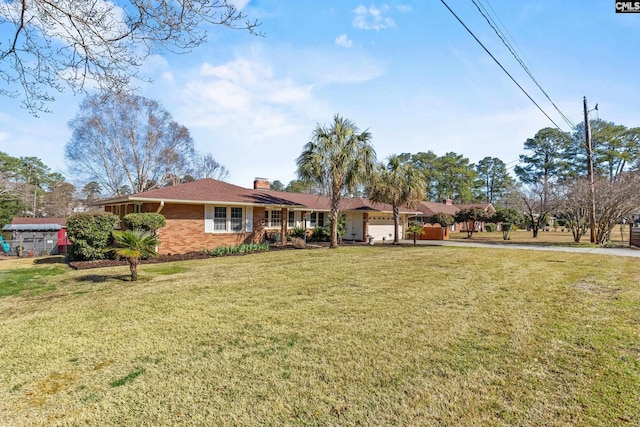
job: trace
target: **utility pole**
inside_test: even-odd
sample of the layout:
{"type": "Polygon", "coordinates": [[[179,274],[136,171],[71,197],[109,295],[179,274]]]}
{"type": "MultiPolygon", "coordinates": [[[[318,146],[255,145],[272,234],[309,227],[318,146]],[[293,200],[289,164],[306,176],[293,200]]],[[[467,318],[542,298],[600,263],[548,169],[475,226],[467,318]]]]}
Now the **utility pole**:
{"type": "Polygon", "coordinates": [[[590,203],[589,215],[590,237],[590,242],[595,244],[596,240],[595,226],[596,228],[595,215],[595,192],[594,181],[593,158],[590,123],[588,115],[589,113],[586,96],[585,95],[584,100],[585,139],[586,148],[587,152],[588,172],[590,203]]]}

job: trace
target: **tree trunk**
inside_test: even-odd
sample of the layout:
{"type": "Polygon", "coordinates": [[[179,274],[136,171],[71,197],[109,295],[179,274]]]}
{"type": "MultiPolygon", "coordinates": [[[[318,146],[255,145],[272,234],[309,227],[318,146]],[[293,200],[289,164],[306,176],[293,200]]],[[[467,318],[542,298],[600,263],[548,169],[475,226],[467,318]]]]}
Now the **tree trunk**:
{"type": "Polygon", "coordinates": [[[130,268],[131,276],[131,281],[137,281],[138,277],[137,266],[138,268],[139,261],[136,259],[129,259],[130,268]]]}
{"type": "Polygon", "coordinates": [[[330,248],[338,248],[338,242],[337,229],[339,212],[340,194],[340,188],[334,188],[331,200],[331,204],[330,221],[331,221],[330,228],[330,248]]]}
{"type": "Polygon", "coordinates": [[[399,244],[399,207],[397,204],[393,204],[393,210],[394,232],[394,239],[393,244],[399,244]]]}

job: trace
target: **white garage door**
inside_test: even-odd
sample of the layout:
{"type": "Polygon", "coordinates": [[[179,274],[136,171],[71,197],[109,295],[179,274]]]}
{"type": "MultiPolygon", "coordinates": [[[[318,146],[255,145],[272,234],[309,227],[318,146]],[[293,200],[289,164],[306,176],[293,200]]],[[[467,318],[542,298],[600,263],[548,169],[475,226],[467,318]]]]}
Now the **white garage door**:
{"type": "MultiPolygon", "coordinates": [[[[394,235],[394,231],[393,218],[391,214],[386,215],[384,214],[374,214],[370,216],[369,223],[369,235],[374,237],[375,241],[380,242],[384,237],[386,241],[393,241],[394,235]]],[[[400,224],[399,231],[399,237],[402,238],[402,224],[400,224]]]]}

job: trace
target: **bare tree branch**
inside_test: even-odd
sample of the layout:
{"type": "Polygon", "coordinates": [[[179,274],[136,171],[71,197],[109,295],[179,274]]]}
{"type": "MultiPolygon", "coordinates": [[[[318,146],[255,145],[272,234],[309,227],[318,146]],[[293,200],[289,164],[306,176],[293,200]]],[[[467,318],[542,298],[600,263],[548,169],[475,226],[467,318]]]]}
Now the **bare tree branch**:
{"type": "Polygon", "coordinates": [[[207,39],[206,27],[211,25],[247,30],[252,34],[257,34],[258,21],[251,21],[228,0],[124,0],[117,2],[102,0],[21,0],[0,2],[0,34],[7,34],[6,39],[0,39],[0,78],[5,84],[0,87],[0,95],[21,98],[23,106],[33,114],[48,111],[46,104],[54,99],[51,92],[62,92],[65,86],[76,92],[93,85],[103,90],[120,92],[127,90],[132,79],[144,79],[139,73],[140,64],[151,54],[166,52],[189,52],[207,39]]]}

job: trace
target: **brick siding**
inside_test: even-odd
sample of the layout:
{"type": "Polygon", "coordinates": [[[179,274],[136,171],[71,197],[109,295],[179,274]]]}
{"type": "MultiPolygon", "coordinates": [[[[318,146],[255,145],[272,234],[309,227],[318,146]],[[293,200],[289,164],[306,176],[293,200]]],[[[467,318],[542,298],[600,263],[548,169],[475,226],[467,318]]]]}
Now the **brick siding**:
{"type": "MultiPolygon", "coordinates": [[[[167,204],[159,211],[166,219],[166,226],[158,231],[160,243],[158,250],[159,254],[177,254],[213,248],[224,245],[233,245],[264,241],[264,222],[265,208],[253,207],[253,232],[233,233],[205,233],[204,210],[204,205],[182,204],[167,204]]],[[[157,212],[160,207],[160,203],[145,203],[142,207],[142,212],[157,212]]],[[[122,217],[125,210],[124,206],[120,209],[122,217]]],[[[111,211],[111,207],[106,207],[106,211],[111,211]]],[[[125,211],[129,212],[134,210],[129,208],[125,211]]]]}

